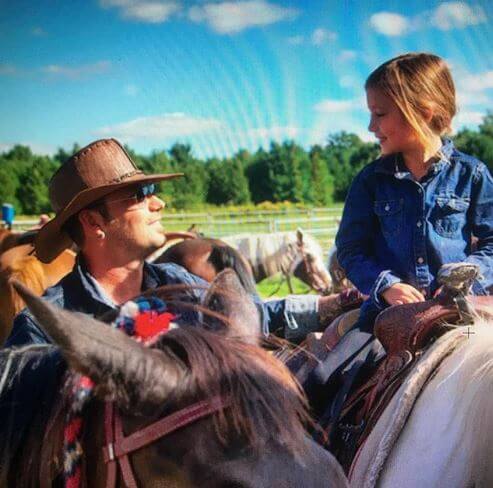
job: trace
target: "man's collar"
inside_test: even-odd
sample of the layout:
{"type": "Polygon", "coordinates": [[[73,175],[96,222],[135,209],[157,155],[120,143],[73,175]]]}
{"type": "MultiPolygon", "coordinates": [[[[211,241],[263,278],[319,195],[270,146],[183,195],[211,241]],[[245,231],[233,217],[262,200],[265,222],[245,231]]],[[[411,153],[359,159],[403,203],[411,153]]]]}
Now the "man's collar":
{"type": "Polygon", "coordinates": [[[91,275],[88,269],[84,258],[80,252],[76,259],[75,269],[81,282],[83,288],[92,300],[102,303],[106,306],[114,309],[117,305],[109,298],[95,278],[91,275]]]}

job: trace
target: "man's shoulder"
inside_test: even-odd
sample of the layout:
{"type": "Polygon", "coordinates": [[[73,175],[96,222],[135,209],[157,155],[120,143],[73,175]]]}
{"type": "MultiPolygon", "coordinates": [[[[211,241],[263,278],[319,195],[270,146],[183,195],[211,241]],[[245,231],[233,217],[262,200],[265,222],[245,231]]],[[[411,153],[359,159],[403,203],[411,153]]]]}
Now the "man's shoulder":
{"type": "Polygon", "coordinates": [[[147,263],[148,268],[152,273],[156,275],[160,285],[183,284],[201,284],[205,283],[203,279],[191,273],[183,267],[175,263],[171,263],[147,263]]]}

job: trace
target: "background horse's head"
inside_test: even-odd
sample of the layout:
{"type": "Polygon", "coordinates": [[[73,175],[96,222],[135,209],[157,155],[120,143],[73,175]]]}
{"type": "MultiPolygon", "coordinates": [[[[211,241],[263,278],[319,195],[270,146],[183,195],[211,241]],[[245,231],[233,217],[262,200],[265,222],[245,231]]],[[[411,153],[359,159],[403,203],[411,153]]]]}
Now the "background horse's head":
{"type": "Polygon", "coordinates": [[[318,242],[311,236],[298,229],[296,232],[296,241],[290,244],[290,252],[295,252],[295,257],[291,265],[290,271],[295,276],[310,286],[319,293],[324,294],[329,294],[332,289],[332,280],[324,264],[323,253],[322,249],[318,242]]]}
{"type": "MultiPolygon", "coordinates": [[[[202,418],[143,448],[130,456],[132,468],[139,484],[143,486],[163,485],[208,487],[232,485],[233,481],[244,486],[302,486],[306,480],[310,486],[326,486],[327,479],[334,479],[337,486],[344,481],[330,457],[311,441],[307,440],[303,425],[308,420],[305,401],[299,387],[285,367],[267,352],[243,338],[245,328],[234,323],[237,307],[228,304],[220,311],[226,314],[227,322],[221,333],[191,326],[173,329],[163,335],[152,350],[134,341],[123,333],[92,318],[58,309],[17,286],[33,314],[57,344],[73,371],[87,375],[95,382],[97,398],[115,402],[122,416],[125,435],[139,430],[163,416],[208,397],[222,398],[228,407],[206,418],[202,418]]],[[[88,454],[86,461],[87,486],[104,486],[106,472],[101,457],[101,448],[104,443],[102,407],[97,401],[89,410],[87,426],[92,431],[84,439],[83,447],[88,454]]],[[[219,298],[217,288],[209,294],[206,302],[220,308],[221,301],[227,302],[227,294],[219,298]]],[[[232,272],[225,272],[223,286],[232,284],[232,272]]],[[[247,307],[240,314],[251,313],[252,309],[247,307]]],[[[40,466],[52,460],[44,459],[40,466]]]]}

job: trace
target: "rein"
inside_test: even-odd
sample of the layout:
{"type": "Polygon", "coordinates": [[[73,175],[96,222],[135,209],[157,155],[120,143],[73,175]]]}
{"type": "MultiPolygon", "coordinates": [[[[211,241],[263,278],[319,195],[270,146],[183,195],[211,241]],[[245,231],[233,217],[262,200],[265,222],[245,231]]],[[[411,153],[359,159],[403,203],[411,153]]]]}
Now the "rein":
{"type": "Polygon", "coordinates": [[[128,455],[162,438],[175,431],[185,427],[198,420],[209,416],[227,407],[229,403],[219,396],[210,399],[198,402],[171,414],[157,421],[126,437],[124,436],[121,417],[115,407],[114,402],[105,402],[105,418],[104,423],[106,444],[103,448],[103,458],[107,468],[107,475],[106,488],[115,488],[117,483],[118,465],[120,468],[123,480],[127,488],[138,488],[128,455]]]}

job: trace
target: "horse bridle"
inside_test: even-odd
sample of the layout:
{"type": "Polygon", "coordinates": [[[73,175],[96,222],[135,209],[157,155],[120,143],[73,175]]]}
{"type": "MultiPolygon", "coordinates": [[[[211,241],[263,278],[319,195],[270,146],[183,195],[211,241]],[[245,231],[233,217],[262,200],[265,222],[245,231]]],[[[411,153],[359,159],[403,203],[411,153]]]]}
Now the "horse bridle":
{"type": "MultiPolygon", "coordinates": [[[[300,243],[296,243],[301,254],[302,261],[306,269],[307,275],[309,276],[312,283],[315,281],[314,278],[316,276],[312,262],[312,260],[308,258],[309,253],[306,251],[304,242],[300,243]]],[[[325,290],[320,290],[316,289],[313,285],[309,285],[312,289],[318,292],[322,292],[325,290]]]]}
{"type": "Polygon", "coordinates": [[[138,488],[128,455],[133,452],[146,446],[162,438],[171,433],[227,407],[229,403],[219,396],[210,399],[198,402],[173,413],[125,437],[123,431],[122,420],[114,402],[106,402],[104,423],[106,444],[103,448],[103,459],[107,466],[107,475],[106,488],[115,488],[117,483],[117,469],[119,464],[123,480],[127,488],[138,488]]]}

